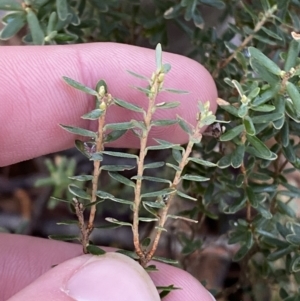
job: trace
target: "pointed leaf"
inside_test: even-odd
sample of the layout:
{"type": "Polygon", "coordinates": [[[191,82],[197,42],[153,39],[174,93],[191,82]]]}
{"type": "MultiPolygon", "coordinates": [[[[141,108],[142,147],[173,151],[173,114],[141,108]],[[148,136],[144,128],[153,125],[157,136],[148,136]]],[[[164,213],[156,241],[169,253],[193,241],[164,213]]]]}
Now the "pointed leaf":
{"type": "Polygon", "coordinates": [[[68,187],[69,191],[74,195],[80,198],[90,200],[91,198],[91,196],[85,191],[79,187],[73,184],[70,184],[68,187]]]}
{"type": "Polygon", "coordinates": [[[197,158],[191,157],[190,158],[189,156],[188,161],[191,161],[197,164],[199,164],[203,166],[210,167],[215,167],[218,165],[214,163],[212,163],[212,162],[197,158]]]}
{"type": "Polygon", "coordinates": [[[129,165],[103,165],[99,168],[102,170],[113,171],[121,171],[134,169],[137,166],[129,165]]]}
{"type": "Polygon", "coordinates": [[[133,111],[142,113],[146,112],[142,108],[138,106],[125,101],[117,98],[114,98],[114,103],[115,103],[119,106],[127,109],[133,111]]]}
{"type": "Polygon", "coordinates": [[[64,241],[68,241],[79,240],[79,237],[76,235],[50,235],[48,236],[49,238],[50,239],[64,241]]]}
{"type": "Polygon", "coordinates": [[[3,40],[7,40],[11,38],[16,34],[23,28],[26,23],[26,18],[24,13],[13,13],[6,16],[8,18],[7,23],[0,33],[0,39],[3,40]]]}
{"type": "Polygon", "coordinates": [[[168,195],[174,193],[176,190],[172,188],[169,188],[165,189],[157,191],[146,193],[142,194],[141,197],[141,198],[150,197],[156,197],[164,195],[168,195]]]}
{"type": "Polygon", "coordinates": [[[197,198],[192,197],[180,191],[176,191],[177,195],[181,196],[180,197],[194,201],[197,201],[197,198]]]}
{"type": "Polygon", "coordinates": [[[191,127],[186,121],[179,117],[178,118],[178,122],[180,127],[187,133],[191,135],[192,135],[192,131],[191,127]]]}
{"type": "Polygon", "coordinates": [[[160,161],[162,162],[157,162],[145,164],[143,168],[145,169],[143,170],[148,169],[157,168],[161,167],[165,165],[165,162],[164,162],[160,161]]]}
{"type": "Polygon", "coordinates": [[[162,91],[169,92],[177,94],[187,94],[191,93],[189,91],[181,90],[167,88],[163,88],[165,89],[162,89],[162,91]]]}
{"type": "Polygon", "coordinates": [[[124,158],[138,159],[138,156],[136,155],[131,154],[127,153],[118,152],[106,151],[102,151],[102,153],[107,155],[112,156],[124,158]]]}
{"type": "Polygon", "coordinates": [[[33,42],[36,45],[44,45],[44,37],[45,39],[44,33],[42,29],[39,21],[36,15],[31,8],[27,10],[27,16],[26,14],[28,24],[33,42]]]}
{"type": "Polygon", "coordinates": [[[246,131],[248,135],[254,136],[256,133],[256,131],[253,123],[250,117],[248,116],[246,116],[243,120],[245,128],[246,131]]]}
{"type": "Polygon", "coordinates": [[[151,126],[168,126],[178,123],[178,120],[170,120],[166,119],[168,120],[155,120],[151,121],[151,126]]]}
{"type": "Polygon", "coordinates": [[[154,218],[144,217],[139,217],[139,221],[144,222],[151,222],[158,221],[158,218],[154,218]]]}
{"type": "Polygon", "coordinates": [[[69,85],[81,91],[94,96],[96,96],[99,94],[96,91],[72,79],[65,76],[63,76],[64,81],[69,85]]]}
{"type": "Polygon", "coordinates": [[[127,131],[128,130],[115,130],[113,131],[109,132],[111,133],[106,134],[104,139],[104,143],[108,143],[116,140],[123,136],[127,131]]]}
{"type": "Polygon", "coordinates": [[[272,153],[266,145],[260,140],[256,137],[255,136],[251,136],[247,134],[247,141],[249,141],[252,146],[257,150],[260,155],[261,158],[267,159],[271,159],[272,157],[272,153]]]}
{"type": "Polygon", "coordinates": [[[169,180],[162,178],[155,177],[149,176],[135,176],[131,177],[131,179],[136,180],[144,180],[156,182],[171,184],[172,182],[169,180]]]}
{"type": "Polygon", "coordinates": [[[149,79],[148,78],[144,76],[128,70],[126,70],[128,73],[134,76],[143,80],[149,81],[149,79]]]}
{"type": "Polygon", "coordinates": [[[91,175],[80,175],[78,176],[74,176],[68,177],[69,179],[79,181],[89,181],[93,179],[93,176],[91,175]]]}
{"type": "Polygon", "coordinates": [[[95,120],[99,119],[99,117],[103,115],[105,112],[105,111],[100,109],[96,109],[88,113],[83,115],[84,116],[81,116],[82,119],[95,120]]]}
{"type": "Polygon", "coordinates": [[[88,130],[82,128],[69,126],[60,124],[61,127],[69,132],[82,136],[89,137],[96,139],[97,138],[97,134],[95,132],[88,130]]]}
{"type": "Polygon", "coordinates": [[[87,248],[88,253],[92,254],[93,255],[100,256],[105,254],[106,252],[102,249],[97,246],[93,245],[88,245],[87,248]]]}
{"type": "Polygon", "coordinates": [[[116,172],[108,172],[108,173],[110,176],[111,177],[121,183],[122,183],[127,186],[131,186],[131,187],[135,188],[135,183],[130,180],[127,178],[123,176],[116,172]]]}
{"type": "Polygon", "coordinates": [[[56,3],[57,11],[59,19],[63,20],[63,21],[67,19],[68,15],[68,7],[67,0],[56,0],[56,3]]]}
{"type": "Polygon", "coordinates": [[[245,128],[243,124],[241,125],[239,125],[227,131],[223,134],[221,135],[220,140],[221,141],[229,141],[233,139],[239,135],[243,132],[245,128]]]}
{"type": "Polygon", "coordinates": [[[180,178],[182,179],[180,180],[186,180],[198,182],[208,181],[210,179],[202,176],[192,175],[186,174],[180,178]]]}
{"type": "Polygon", "coordinates": [[[289,82],[286,83],[286,88],[287,92],[289,95],[293,103],[295,109],[298,114],[300,114],[300,94],[297,88],[293,83],[289,82]]]}
{"type": "Polygon", "coordinates": [[[105,219],[105,220],[111,223],[112,223],[123,226],[128,226],[132,227],[132,224],[127,222],[118,221],[117,219],[109,217],[108,217],[106,218],[105,219]]]}
{"type": "Polygon", "coordinates": [[[127,130],[133,128],[134,126],[132,122],[119,122],[121,123],[116,123],[106,124],[103,129],[104,131],[109,130],[127,130]]]}
{"type": "Polygon", "coordinates": [[[249,47],[248,50],[250,52],[251,58],[250,60],[257,60],[257,61],[260,65],[264,67],[273,74],[278,75],[282,74],[281,73],[281,70],[278,65],[271,60],[266,56],[259,50],[253,47],[249,47]]]}
{"type": "Polygon", "coordinates": [[[179,102],[164,102],[157,104],[154,106],[158,109],[169,109],[178,107],[181,103],[179,102]]]}
{"type": "Polygon", "coordinates": [[[21,4],[16,1],[10,0],[0,0],[0,10],[15,11],[24,11],[24,10],[21,4]]]}

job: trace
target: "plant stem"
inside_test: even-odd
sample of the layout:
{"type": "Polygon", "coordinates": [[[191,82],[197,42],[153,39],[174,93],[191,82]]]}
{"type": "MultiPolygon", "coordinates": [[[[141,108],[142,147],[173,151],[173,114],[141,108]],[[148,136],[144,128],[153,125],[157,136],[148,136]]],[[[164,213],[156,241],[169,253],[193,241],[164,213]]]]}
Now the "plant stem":
{"type": "Polygon", "coordinates": [[[133,239],[135,250],[140,259],[142,266],[145,266],[144,259],[145,259],[145,255],[140,245],[139,236],[139,208],[141,201],[141,197],[142,179],[144,168],[144,161],[146,154],[146,149],[148,137],[149,133],[151,129],[151,123],[153,112],[154,112],[153,107],[154,107],[156,98],[159,92],[159,88],[158,75],[154,78],[152,86],[153,94],[152,91],[149,97],[148,96],[149,102],[147,112],[144,118],[144,123],[146,130],[144,130],[142,136],[140,140],[140,150],[137,169],[137,174],[138,178],[136,182],[135,191],[134,205],[133,224],[132,231],[133,229],[133,239]]]}
{"type": "MultiPolygon", "coordinates": [[[[159,215],[160,216],[158,228],[153,242],[150,250],[147,254],[146,257],[146,261],[149,262],[152,258],[158,246],[158,245],[162,230],[167,219],[167,214],[170,207],[173,199],[176,193],[175,191],[174,193],[170,194],[168,201],[165,207],[161,209],[161,211],[159,215]]],[[[179,183],[180,183],[180,178],[182,174],[183,168],[187,165],[189,156],[192,151],[192,149],[194,144],[195,143],[190,140],[185,150],[181,161],[179,165],[179,169],[175,174],[173,181],[170,187],[175,189],[177,188],[179,183]]],[[[195,127],[194,133],[198,133],[199,131],[199,124],[197,124],[196,129],[195,127]]]]}
{"type": "MultiPolygon", "coordinates": [[[[98,181],[100,173],[100,160],[95,160],[94,163],[94,167],[92,185],[92,194],[91,203],[92,203],[96,202],[97,196],[96,194],[98,189],[98,181]]],[[[96,151],[97,153],[103,151],[103,137],[104,139],[103,130],[105,122],[105,111],[104,114],[99,118],[98,129],[98,135],[96,143],[96,151]]],[[[88,235],[92,232],[94,226],[94,222],[96,211],[96,205],[92,205],[91,207],[89,219],[87,227],[88,235]]]]}

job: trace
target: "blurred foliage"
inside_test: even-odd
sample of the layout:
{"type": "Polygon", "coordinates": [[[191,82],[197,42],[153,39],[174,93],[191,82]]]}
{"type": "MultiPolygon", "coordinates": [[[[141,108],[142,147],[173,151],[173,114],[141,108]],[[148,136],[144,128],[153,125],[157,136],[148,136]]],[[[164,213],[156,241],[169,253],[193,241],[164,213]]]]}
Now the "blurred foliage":
{"type": "MultiPolygon", "coordinates": [[[[25,44],[61,44],[111,41],[135,45],[146,44],[154,45],[159,42],[167,49],[173,36],[170,27],[175,25],[185,39],[184,54],[202,63],[212,74],[218,87],[219,94],[224,100],[219,99],[218,119],[231,122],[224,127],[210,127],[201,143],[194,148],[194,156],[216,163],[218,167],[197,165],[191,160],[186,172],[204,175],[211,180],[207,182],[184,181],[183,188],[197,200],[195,208],[184,212],[188,218],[196,218],[202,214],[216,219],[225,214],[230,221],[229,243],[238,243],[240,247],[233,259],[240,262],[242,270],[238,286],[246,289],[260,282],[265,283],[270,291],[274,290],[272,300],[300,301],[300,254],[299,250],[300,242],[299,208],[291,206],[294,200],[299,201],[300,191],[298,184],[300,163],[299,159],[300,103],[299,81],[300,67],[299,52],[300,46],[296,32],[300,31],[300,1],[296,0],[223,0],[169,0],[165,1],[77,0],[25,0],[22,4],[9,0],[0,0],[0,9],[9,11],[2,21],[5,25],[0,34],[2,40],[10,39],[26,26],[26,34],[22,37],[25,44]],[[207,6],[212,7],[209,14],[201,13],[207,6]]],[[[196,228],[192,225],[192,235],[181,233],[180,239],[185,254],[191,253],[204,246],[194,232],[196,228]]],[[[221,291],[217,296],[223,296],[221,291]]]]}

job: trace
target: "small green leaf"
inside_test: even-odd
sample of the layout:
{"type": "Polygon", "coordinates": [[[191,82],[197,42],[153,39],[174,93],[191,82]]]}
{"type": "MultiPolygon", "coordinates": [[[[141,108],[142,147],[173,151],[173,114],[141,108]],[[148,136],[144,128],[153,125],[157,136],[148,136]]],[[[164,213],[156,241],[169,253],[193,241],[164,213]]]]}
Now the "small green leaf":
{"type": "Polygon", "coordinates": [[[7,23],[0,33],[0,39],[3,40],[7,40],[11,38],[16,34],[23,28],[26,23],[26,18],[24,13],[12,13],[6,16],[7,22],[7,23]]]}
{"type": "Polygon", "coordinates": [[[155,50],[155,52],[156,66],[157,70],[159,70],[160,71],[162,67],[162,48],[160,43],[158,43],[155,50]]]}
{"type": "Polygon", "coordinates": [[[176,194],[183,198],[188,199],[193,201],[197,201],[197,198],[192,197],[180,191],[176,191],[176,194]]]}
{"type": "Polygon", "coordinates": [[[79,181],[89,181],[93,179],[93,176],[91,175],[80,175],[78,176],[74,176],[68,177],[69,179],[79,181]]]}
{"type": "Polygon", "coordinates": [[[127,186],[131,186],[131,187],[135,188],[135,183],[130,180],[127,178],[123,176],[116,172],[109,172],[107,173],[111,176],[110,177],[127,186]]]}
{"type": "Polygon", "coordinates": [[[111,194],[100,190],[99,189],[96,193],[97,196],[102,199],[111,199],[115,197],[111,194]]]}
{"type": "Polygon", "coordinates": [[[99,80],[96,85],[96,91],[99,91],[100,87],[104,87],[105,93],[105,94],[108,93],[108,88],[106,82],[103,80],[99,80]]]}
{"type": "Polygon", "coordinates": [[[57,16],[56,12],[54,11],[50,14],[47,27],[47,36],[48,36],[53,32],[56,30],[57,16]]]}
{"type": "Polygon", "coordinates": [[[69,132],[82,136],[89,137],[96,139],[97,138],[97,134],[95,132],[81,128],[69,126],[60,124],[61,127],[69,132]]]}
{"type": "Polygon", "coordinates": [[[257,116],[255,116],[251,118],[253,123],[256,124],[266,123],[273,122],[283,117],[284,115],[283,113],[279,113],[275,112],[276,113],[265,114],[257,116]]]}
{"type": "Polygon", "coordinates": [[[179,122],[177,121],[179,120],[171,120],[165,119],[167,120],[155,120],[151,121],[151,126],[168,126],[173,125],[179,122]]]}
{"type": "Polygon", "coordinates": [[[283,202],[278,200],[276,204],[277,204],[278,211],[290,217],[295,218],[296,218],[296,212],[287,204],[283,202]]]}
{"type": "Polygon", "coordinates": [[[289,72],[291,68],[295,67],[296,65],[297,59],[299,55],[300,48],[300,44],[298,40],[292,40],[289,44],[289,48],[287,56],[284,67],[285,72],[289,72]]]}
{"type": "Polygon", "coordinates": [[[217,163],[218,167],[222,169],[229,167],[231,164],[231,154],[227,154],[229,155],[226,155],[220,159],[217,163]]]}
{"type": "Polygon", "coordinates": [[[45,39],[44,33],[42,29],[39,21],[36,15],[31,8],[25,11],[27,11],[27,16],[26,14],[28,24],[33,42],[36,45],[44,45],[44,37],[45,39]]]}
{"type": "Polygon", "coordinates": [[[190,135],[192,135],[192,130],[190,125],[184,120],[180,117],[178,115],[178,123],[181,128],[187,133],[190,135]]]}
{"type": "Polygon", "coordinates": [[[173,215],[167,215],[168,218],[176,219],[180,219],[185,221],[194,223],[198,223],[198,220],[194,220],[183,216],[173,215]]]}
{"type": "Polygon", "coordinates": [[[169,195],[175,192],[176,190],[172,188],[169,188],[165,189],[157,191],[146,193],[142,194],[141,197],[141,198],[152,197],[156,197],[164,195],[169,195]]]}
{"type": "Polygon", "coordinates": [[[109,130],[115,130],[122,131],[130,129],[134,127],[133,123],[131,122],[122,122],[118,123],[114,123],[106,124],[103,129],[104,131],[109,130]]]}
{"type": "Polygon", "coordinates": [[[99,95],[98,94],[96,91],[72,79],[65,76],[63,76],[64,81],[69,85],[85,93],[95,96],[99,95]]]}
{"type": "Polygon", "coordinates": [[[248,135],[253,136],[256,134],[256,131],[253,123],[251,118],[248,116],[246,116],[243,120],[245,128],[246,131],[248,135]]]}
{"type": "Polygon", "coordinates": [[[182,160],[182,151],[181,151],[177,149],[172,149],[172,155],[176,162],[180,164],[180,163],[182,160]]]}
{"type": "Polygon", "coordinates": [[[144,222],[151,222],[158,221],[158,218],[154,218],[144,217],[139,217],[139,221],[144,222]]]}
{"type": "Polygon", "coordinates": [[[99,168],[102,170],[113,171],[119,171],[130,170],[135,168],[135,166],[131,165],[103,165],[99,168]]]}
{"type": "Polygon", "coordinates": [[[59,19],[63,20],[63,21],[67,19],[68,15],[68,5],[67,0],[56,0],[56,3],[57,11],[59,19]]]}
{"type": "Polygon", "coordinates": [[[300,94],[296,86],[292,83],[288,81],[286,84],[286,88],[287,92],[289,95],[293,103],[295,109],[298,114],[300,114],[300,94]]]}
{"type": "Polygon", "coordinates": [[[235,254],[233,258],[234,261],[239,261],[248,253],[249,249],[247,245],[245,244],[246,245],[242,245],[240,248],[235,254]]]}
{"type": "Polygon", "coordinates": [[[100,256],[105,254],[107,252],[97,246],[93,245],[88,245],[86,249],[87,249],[88,253],[89,253],[96,256],[100,256]]]}
{"type": "Polygon", "coordinates": [[[182,179],[180,180],[185,180],[199,182],[207,181],[210,179],[202,176],[192,175],[186,174],[180,178],[182,179]]]}
{"type": "Polygon", "coordinates": [[[160,161],[162,162],[157,162],[145,164],[144,165],[143,169],[145,170],[146,169],[158,168],[164,166],[165,164],[165,162],[164,162],[160,161]]]}
{"type": "Polygon", "coordinates": [[[245,145],[243,144],[241,145],[237,145],[235,150],[233,152],[231,156],[231,164],[233,168],[239,168],[241,166],[244,159],[245,151],[245,145]]]}
{"type": "Polygon", "coordinates": [[[149,81],[149,79],[148,78],[144,76],[131,71],[127,70],[128,73],[134,76],[143,80],[149,81]]]}
{"type": "Polygon", "coordinates": [[[91,196],[85,191],[79,187],[73,184],[70,184],[68,187],[69,191],[74,195],[80,198],[90,200],[91,198],[91,196]]]}
{"type": "Polygon", "coordinates": [[[144,247],[148,247],[149,246],[151,242],[151,238],[150,237],[146,237],[146,238],[142,240],[141,245],[144,247]]]}
{"type": "Polygon", "coordinates": [[[261,112],[270,112],[275,110],[275,106],[266,104],[261,104],[263,105],[255,106],[251,106],[251,110],[261,112]]]}
{"type": "Polygon", "coordinates": [[[220,140],[221,141],[229,141],[233,139],[239,135],[243,132],[245,128],[243,124],[241,125],[239,125],[227,131],[223,134],[221,135],[220,140]]]}
{"type": "Polygon", "coordinates": [[[293,251],[293,247],[289,246],[288,247],[281,249],[279,249],[274,252],[273,252],[267,256],[267,258],[269,261],[273,261],[277,260],[290,253],[293,251]]]}
{"type": "Polygon", "coordinates": [[[109,217],[105,218],[105,220],[111,223],[123,226],[128,226],[132,227],[132,224],[127,222],[123,222],[116,219],[114,218],[109,217]]]}
{"type": "Polygon", "coordinates": [[[154,106],[158,109],[169,109],[178,107],[181,103],[179,102],[164,102],[157,104],[154,106]]]}
{"type": "Polygon", "coordinates": [[[10,0],[0,0],[0,10],[15,11],[24,11],[24,10],[21,4],[16,1],[10,0]]]}
{"type": "Polygon", "coordinates": [[[255,136],[251,136],[247,134],[247,141],[256,149],[259,154],[261,158],[266,159],[271,159],[272,157],[272,153],[266,145],[260,140],[256,137],[255,136]]]}
{"type": "Polygon", "coordinates": [[[212,163],[212,162],[201,159],[196,158],[192,157],[190,157],[189,156],[188,161],[191,161],[197,164],[199,164],[203,166],[210,167],[215,167],[218,165],[214,163],[212,163]]]}
{"type": "Polygon", "coordinates": [[[49,238],[50,239],[62,241],[68,241],[79,240],[79,237],[76,235],[50,235],[48,236],[49,238]]]}
{"type": "Polygon", "coordinates": [[[102,153],[107,155],[112,156],[124,158],[138,159],[138,156],[136,155],[131,154],[127,153],[118,152],[106,151],[102,151],[102,153]]]}
{"type": "Polygon", "coordinates": [[[281,70],[277,64],[276,64],[265,55],[259,50],[253,47],[249,47],[248,50],[250,53],[251,57],[250,61],[256,60],[260,65],[264,67],[273,74],[275,75],[279,75],[281,74],[281,70]]]}
{"type": "Polygon", "coordinates": [[[135,252],[126,250],[117,250],[116,253],[119,253],[127,256],[135,260],[138,260],[139,258],[137,254],[135,252]]]}
{"type": "Polygon", "coordinates": [[[79,221],[78,223],[78,220],[67,220],[59,222],[55,223],[58,225],[78,225],[79,221]]]}
{"type": "Polygon", "coordinates": [[[88,113],[83,115],[84,116],[81,116],[82,119],[95,120],[99,119],[99,117],[103,115],[105,112],[104,110],[96,109],[88,113]]]}
{"type": "Polygon", "coordinates": [[[138,106],[125,101],[117,98],[114,98],[114,103],[121,107],[125,108],[132,111],[143,113],[144,113],[146,112],[142,108],[138,106]]]}
{"type": "Polygon", "coordinates": [[[162,178],[147,176],[134,176],[132,177],[131,178],[131,179],[136,180],[144,180],[156,182],[171,184],[172,182],[169,180],[162,178]]]}
{"type": "Polygon", "coordinates": [[[157,256],[153,256],[152,260],[153,259],[154,260],[168,264],[174,265],[178,265],[178,261],[176,260],[166,258],[157,256]]]}
{"type": "Polygon", "coordinates": [[[170,167],[176,171],[181,171],[181,169],[177,166],[173,164],[169,163],[166,163],[166,166],[170,167]]]}
{"type": "Polygon", "coordinates": [[[71,203],[71,201],[66,200],[59,198],[58,198],[51,196],[50,199],[56,201],[56,202],[60,202],[71,203]]]}
{"type": "Polygon", "coordinates": [[[162,91],[173,93],[178,94],[189,94],[189,91],[181,90],[167,88],[163,88],[165,89],[162,89],[162,91]]]}
{"type": "Polygon", "coordinates": [[[123,136],[127,131],[128,130],[114,130],[107,134],[105,134],[104,141],[104,143],[108,143],[116,140],[123,136]]]}

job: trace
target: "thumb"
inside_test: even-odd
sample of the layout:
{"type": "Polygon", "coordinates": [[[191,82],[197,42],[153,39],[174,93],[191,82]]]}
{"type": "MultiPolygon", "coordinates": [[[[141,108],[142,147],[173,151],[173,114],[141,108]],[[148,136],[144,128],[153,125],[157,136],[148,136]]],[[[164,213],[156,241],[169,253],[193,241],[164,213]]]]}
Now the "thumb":
{"type": "Polygon", "coordinates": [[[150,301],[160,300],[156,287],[147,273],[139,264],[122,254],[110,252],[100,256],[85,255],[71,259],[53,268],[34,282],[12,297],[8,301],[41,300],[48,301],[52,300],[61,301],[68,301],[72,300],[81,301],[89,301],[104,300],[115,301],[120,300],[127,301],[133,301],[137,300],[150,301]]]}

